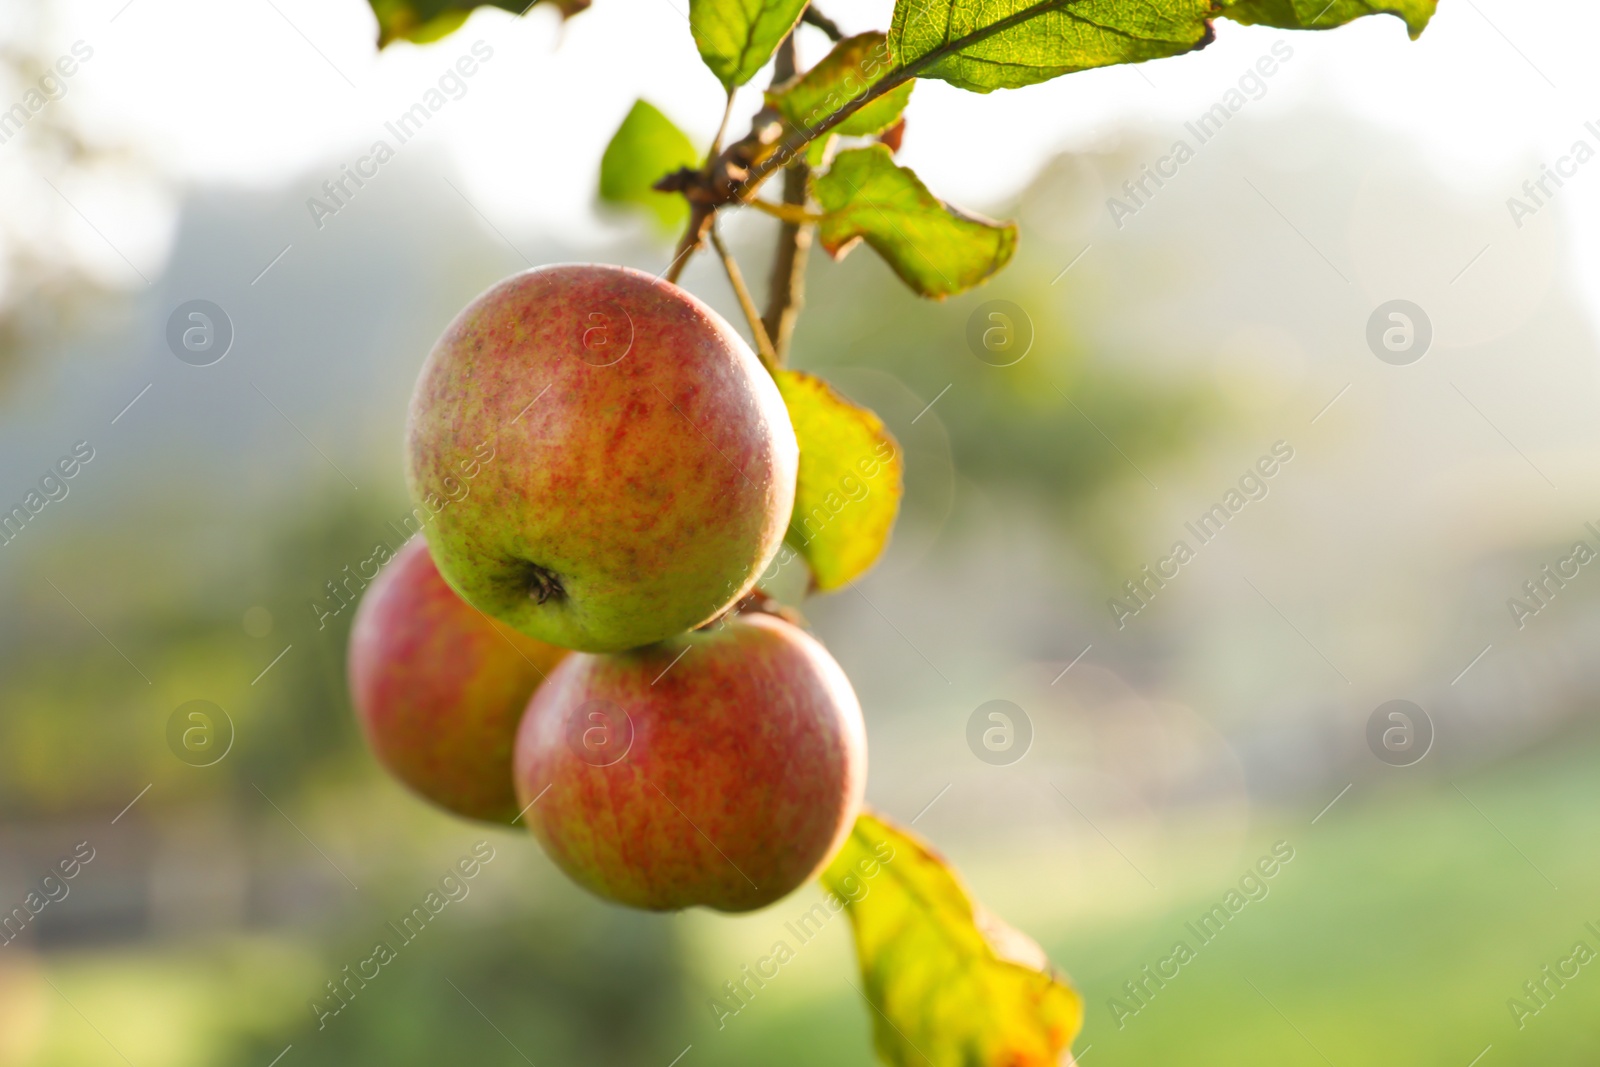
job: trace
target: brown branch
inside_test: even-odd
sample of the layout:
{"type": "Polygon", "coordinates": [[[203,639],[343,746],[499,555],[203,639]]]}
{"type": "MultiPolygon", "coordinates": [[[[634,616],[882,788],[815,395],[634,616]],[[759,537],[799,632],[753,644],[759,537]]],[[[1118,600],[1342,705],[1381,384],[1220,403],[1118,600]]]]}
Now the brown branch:
{"type": "MultiPolygon", "coordinates": [[[[916,77],[922,72],[942,60],[1005,30],[1050,11],[1077,3],[1082,0],[1040,0],[1028,7],[932,49],[910,63],[892,69],[882,78],[815,125],[793,129],[771,150],[751,164],[742,184],[741,194],[746,200],[773,173],[801,155],[810,142],[834,129],[862,108],[916,77]]],[[[741,147],[735,143],[728,151],[741,147]]]]}
{"type": "Polygon", "coordinates": [[[801,22],[812,26],[820,30],[834,42],[838,42],[843,39],[844,34],[836,23],[816,10],[814,5],[808,5],[801,17],[801,22]]]}
{"type": "MultiPolygon", "coordinates": [[[[809,169],[801,157],[785,173],[783,210],[758,199],[749,201],[759,209],[777,215],[782,219],[768,283],[768,304],[762,323],[773,342],[775,364],[781,366],[786,362],[797,319],[803,305],[805,267],[810,247],[812,230],[805,217],[809,169]]],[[[796,45],[792,31],[780,45],[775,58],[773,85],[779,85],[793,78],[797,67],[796,45]]],[[[822,18],[808,6],[804,15],[822,18]]]]}
{"type": "Polygon", "coordinates": [[[717,131],[707,155],[705,166],[709,167],[720,153],[723,140],[731,117],[735,99],[735,93],[731,88],[728,92],[724,111],[717,131]]]}
{"type": "Polygon", "coordinates": [[[713,223],[708,230],[709,239],[722,261],[730,282],[754,337],[758,353],[764,365],[771,371],[776,369],[776,358],[772,343],[737,263],[724,245],[713,223]]]}
{"type": "Polygon", "coordinates": [[[700,248],[705,234],[714,220],[714,210],[696,204],[692,206],[689,223],[676,248],[674,257],[663,276],[667,282],[676,284],[693,253],[700,248]]]}
{"type": "Polygon", "coordinates": [[[725,149],[701,171],[669,176],[655,187],[664,191],[682,191],[692,204],[691,218],[665,277],[676,282],[688,257],[698,249],[720,206],[749,201],[772,174],[802,160],[804,150],[812,141],[828,133],[864,107],[911,80],[946,57],[1050,11],[1071,6],[1084,0],[1039,0],[1020,11],[947,42],[895,69],[815,125],[785,130],[779,115],[772,108],[763,108],[753,119],[751,132],[725,149]],[[689,179],[687,183],[667,185],[681,178],[689,179]]]}
{"type": "MultiPolygon", "coordinates": [[[[792,78],[797,72],[797,57],[793,29],[780,43],[774,54],[774,70],[770,86],[775,88],[792,78]]],[[[808,7],[802,17],[811,11],[808,7]]]]}
{"type": "MultiPolygon", "coordinates": [[[[780,226],[777,249],[769,281],[767,309],[763,323],[773,341],[775,363],[780,366],[786,363],[797,321],[804,304],[805,272],[815,227],[803,217],[798,219],[785,219],[780,226]]],[[[804,216],[810,176],[809,168],[803,157],[794,161],[784,172],[784,203],[804,216]]]]}
{"type": "Polygon", "coordinates": [[[807,225],[821,222],[825,216],[818,213],[807,211],[801,203],[791,202],[773,203],[757,197],[746,202],[744,206],[755,209],[769,216],[784,222],[799,225],[807,225]]]}

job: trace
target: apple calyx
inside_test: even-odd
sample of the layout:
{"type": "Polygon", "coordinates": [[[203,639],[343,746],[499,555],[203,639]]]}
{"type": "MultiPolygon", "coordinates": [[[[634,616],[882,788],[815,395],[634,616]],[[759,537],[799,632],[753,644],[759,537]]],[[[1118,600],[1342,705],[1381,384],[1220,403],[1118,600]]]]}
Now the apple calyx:
{"type": "Polygon", "coordinates": [[[527,576],[528,596],[541,606],[551,599],[560,600],[565,599],[565,590],[557,574],[540,565],[527,562],[527,576]]]}

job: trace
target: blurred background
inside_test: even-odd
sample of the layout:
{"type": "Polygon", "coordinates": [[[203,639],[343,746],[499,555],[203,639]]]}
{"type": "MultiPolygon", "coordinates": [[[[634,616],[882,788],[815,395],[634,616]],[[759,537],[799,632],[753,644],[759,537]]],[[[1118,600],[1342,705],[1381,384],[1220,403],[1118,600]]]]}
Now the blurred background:
{"type": "MultiPolygon", "coordinates": [[[[1420,42],[1387,16],[1316,35],[1223,24],[1205,52],[982,97],[924,82],[911,99],[903,159],[942,197],[1022,225],[1018,258],[989,286],[938,306],[910,297],[869,251],[814,262],[794,360],[880,412],[906,449],[908,495],[890,552],[860,584],[802,609],[858,687],[869,725],[871,803],[937,844],[989,908],[1038,939],[1086,997],[1080,1060],[1098,1064],[1592,1064],[1600,1060],[1600,975],[1566,961],[1600,944],[1600,658],[1600,433],[1596,388],[1600,126],[1591,49],[1600,15],[1579,1],[1447,0],[1420,42]],[[1292,54],[1153,196],[1125,192],[1276,44],[1292,54]],[[1293,856],[1214,941],[1187,930],[1273,850],[1293,856]],[[1016,305],[1032,342],[1013,362],[967,342],[996,299],[1016,305]],[[969,725],[1000,699],[1015,729],[1010,749],[969,746],[969,725]],[[1152,995],[1127,993],[1181,938],[1198,956],[1152,995]],[[1415,743],[1398,753],[1380,741],[1391,700],[1406,700],[1415,743]],[[1397,299],[1417,331],[1399,351],[1381,342],[1397,299]]],[[[517,831],[475,827],[435,812],[380,773],[359,742],[342,677],[349,611],[317,625],[325,584],[399,534],[403,408],[424,353],[458,307],[500,277],[533,264],[592,259],[662,270],[670,253],[640,225],[599,211],[592,196],[601,147],[642,94],[706,144],[720,115],[720,87],[698,64],[679,0],[600,0],[578,19],[484,11],[443,42],[375,51],[375,23],[362,0],[41,0],[0,10],[0,108],[21,100],[62,55],[79,61],[55,97],[0,143],[0,509],[25,511],[0,553],[0,914],[76,857],[76,874],[0,954],[0,1065],[260,1065],[375,1063],[870,1064],[847,927],[834,924],[721,1028],[707,1002],[811,903],[811,887],[754,916],[632,914],[583,896],[517,831]],[[465,898],[321,1029],[311,1004],[479,841],[495,852],[465,898]],[[465,92],[320,226],[306,204],[478,40],[493,51],[465,92]],[[202,367],[174,358],[167,320],[192,299],[220,307],[232,334],[224,358],[202,367]],[[183,763],[167,740],[174,709],[199,699],[225,711],[229,747],[208,767],[183,763]]],[[[763,280],[775,224],[752,214],[727,225],[747,275],[763,280]]],[[[722,273],[700,256],[682,282],[738,322],[722,273]]],[[[824,5],[851,32],[887,25],[888,2],[824,5]]],[[[807,32],[804,63],[827,48],[807,32]]]]}

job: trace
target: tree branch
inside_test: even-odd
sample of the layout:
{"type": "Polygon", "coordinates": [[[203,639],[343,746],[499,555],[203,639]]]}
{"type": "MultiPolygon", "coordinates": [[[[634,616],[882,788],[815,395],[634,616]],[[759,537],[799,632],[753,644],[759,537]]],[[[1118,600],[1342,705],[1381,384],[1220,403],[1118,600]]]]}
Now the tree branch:
{"type": "Polygon", "coordinates": [[[705,164],[708,168],[720,153],[723,139],[726,133],[731,116],[735,100],[735,90],[729,89],[721,121],[706,158],[705,164]]]}
{"type": "MultiPolygon", "coordinates": [[[[786,363],[797,321],[804,304],[805,272],[813,237],[814,227],[805,210],[808,194],[810,170],[802,156],[793,162],[784,172],[784,205],[794,211],[798,217],[784,218],[779,231],[778,244],[769,281],[767,308],[763,323],[773,340],[775,361],[780,366],[786,363]]],[[[776,213],[778,209],[773,205],[765,205],[776,213]]]]}
{"type": "Polygon", "coordinates": [[[1002,19],[961,36],[925,53],[912,62],[892,69],[885,76],[814,126],[797,128],[785,135],[775,148],[751,165],[742,184],[742,193],[746,199],[775,171],[785,166],[800,154],[810,142],[834,129],[860,109],[916,77],[922,72],[942,60],[1005,30],[1055,9],[1069,6],[1082,0],[1041,0],[1002,19]]]}
{"type": "Polygon", "coordinates": [[[692,204],[689,223],[676,248],[674,256],[663,276],[667,282],[676,284],[693,253],[700,247],[705,233],[714,219],[714,209],[696,204],[692,204]]]}
{"type": "MultiPolygon", "coordinates": [[[[786,361],[798,317],[803,305],[805,270],[813,233],[805,207],[808,198],[809,168],[804,157],[794,160],[785,172],[782,206],[755,199],[750,204],[782,219],[768,282],[768,303],[762,322],[773,343],[775,364],[782,366],[786,361]]],[[[797,45],[792,31],[780,45],[775,58],[773,86],[782,84],[796,76],[797,45]]],[[[822,18],[808,6],[804,14],[822,18]]]]}
{"type": "MultiPolygon", "coordinates": [[[[744,205],[787,223],[798,225],[811,225],[822,221],[823,215],[807,211],[804,207],[804,201],[792,200],[787,198],[790,193],[786,179],[786,200],[780,203],[774,203],[758,198],[747,201],[744,205]]],[[[793,164],[791,170],[804,164],[793,164]]]]}
{"type": "Polygon", "coordinates": [[[688,256],[700,245],[719,208],[729,203],[748,202],[772,174],[803,158],[802,152],[812,141],[829,132],[865,106],[910,81],[942,60],[1001,32],[1053,10],[1071,6],[1084,0],[1039,0],[1020,11],[940,45],[907,64],[891,69],[885,76],[815,125],[784,131],[775,111],[765,108],[757,114],[749,134],[723,149],[701,172],[685,172],[694,184],[673,187],[684,192],[693,207],[689,224],[678,245],[677,254],[664,276],[675,283],[688,256]]]}
{"type": "Polygon", "coordinates": [[[709,239],[722,261],[730,282],[754,337],[759,356],[769,372],[777,369],[776,357],[771,340],[736,261],[724,245],[713,222],[709,229],[709,239]]]}
{"type": "Polygon", "coordinates": [[[801,17],[801,22],[812,26],[822,31],[832,42],[837,42],[843,39],[844,34],[836,23],[819,12],[814,4],[807,6],[801,17]]]}

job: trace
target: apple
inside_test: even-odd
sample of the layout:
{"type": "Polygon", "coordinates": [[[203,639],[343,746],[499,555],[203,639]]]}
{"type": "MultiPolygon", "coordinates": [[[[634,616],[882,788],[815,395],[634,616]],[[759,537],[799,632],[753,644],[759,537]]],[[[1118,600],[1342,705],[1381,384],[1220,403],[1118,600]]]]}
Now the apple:
{"type": "Polygon", "coordinates": [[[797,627],[770,615],[746,614],[654,646],[616,654],[574,654],[560,664],[533,696],[516,737],[513,773],[526,824],[558,866],[583,887],[612,902],[661,911],[699,905],[732,912],[753,910],[781,898],[813,876],[843,843],[859,810],[867,771],[861,707],[842,669],[820,644],[797,627]]]}
{"type": "Polygon", "coordinates": [[[381,763],[412,790],[448,810],[467,817],[509,823],[519,810],[510,775],[512,748],[517,726],[532,693],[568,652],[504,628],[460,599],[440,577],[421,538],[402,547],[367,589],[354,618],[347,666],[352,700],[366,739],[381,763]]]}
{"type": "Polygon", "coordinates": [[[792,510],[799,452],[783,401],[772,379],[732,327],[686,291],[637,270],[605,265],[560,265],[524,272],[498,283],[469,304],[448,327],[426,361],[412,399],[407,428],[407,480],[414,503],[429,516],[425,533],[442,574],[467,601],[531,636],[564,647],[592,652],[620,651],[662,640],[715,618],[750,589],[777,552],[792,510]]]}

